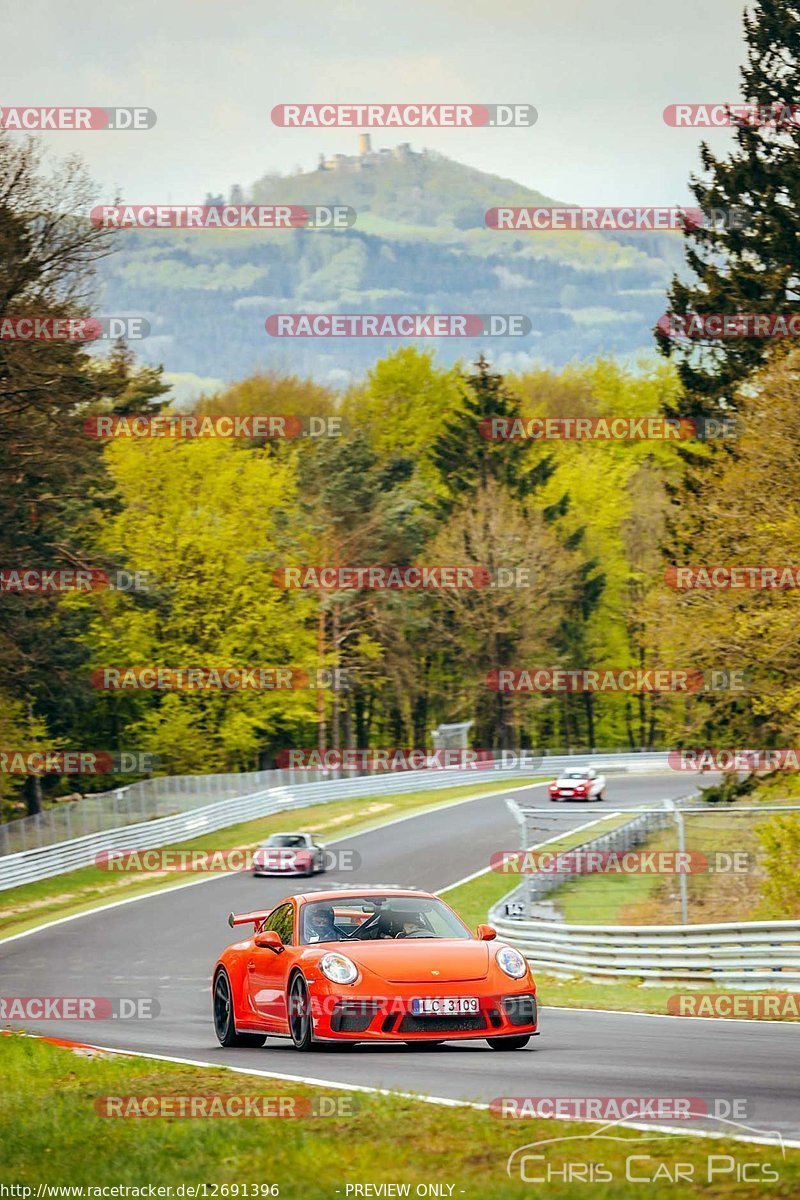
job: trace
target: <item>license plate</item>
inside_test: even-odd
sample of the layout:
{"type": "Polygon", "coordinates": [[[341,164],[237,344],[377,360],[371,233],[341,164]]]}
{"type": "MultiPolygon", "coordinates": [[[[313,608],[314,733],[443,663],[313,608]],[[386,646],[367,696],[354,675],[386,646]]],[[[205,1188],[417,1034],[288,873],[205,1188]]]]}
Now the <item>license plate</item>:
{"type": "Polygon", "coordinates": [[[479,998],[447,997],[445,998],[428,998],[412,999],[411,1004],[411,1011],[413,1015],[453,1015],[469,1013],[479,1013],[479,998]]]}
{"type": "Polygon", "coordinates": [[[575,790],[571,789],[562,788],[561,790],[562,794],[567,795],[573,795],[575,790]]]}

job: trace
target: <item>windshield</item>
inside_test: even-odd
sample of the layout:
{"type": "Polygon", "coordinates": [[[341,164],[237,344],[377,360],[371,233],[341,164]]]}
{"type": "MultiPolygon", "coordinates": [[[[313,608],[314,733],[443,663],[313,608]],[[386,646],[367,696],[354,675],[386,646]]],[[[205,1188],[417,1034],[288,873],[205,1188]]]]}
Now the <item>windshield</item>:
{"type": "Polygon", "coordinates": [[[265,844],[266,847],[293,848],[307,846],[307,841],[305,835],[301,834],[274,834],[269,838],[265,844]]]}
{"type": "Polygon", "coordinates": [[[588,772],[573,770],[564,772],[563,778],[583,781],[588,778],[588,772]]]}
{"type": "Polygon", "coordinates": [[[303,905],[301,943],[331,942],[418,938],[452,938],[467,939],[473,937],[469,930],[444,903],[435,898],[407,896],[355,896],[332,901],[314,901],[303,905]]]}

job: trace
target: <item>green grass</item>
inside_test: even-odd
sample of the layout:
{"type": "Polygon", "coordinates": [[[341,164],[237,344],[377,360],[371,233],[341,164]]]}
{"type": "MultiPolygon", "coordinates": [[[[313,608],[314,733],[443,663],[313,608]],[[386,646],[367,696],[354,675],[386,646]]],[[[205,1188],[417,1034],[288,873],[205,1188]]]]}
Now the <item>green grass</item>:
{"type": "MultiPolygon", "coordinates": [[[[530,1197],[544,1192],[505,1174],[508,1154],[536,1140],[596,1133],[597,1126],[541,1120],[505,1120],[469,1107],[441,1107],[406,1098],[342,1092],[225,1071],[121,1057],[85,1057],[39,1040],[10,1035],[0,1038],[0,1065],[5,1083],[0,1095],[0,1143],[3,1148],[3,1180],[36,1189],[37,1185],[167,1187],[208,1184],[207,1196],[224,1185],[277,1184],[282,1200],[345,1200],[347,1184],[409,1184],[412,1197],[417,1184],[452,1184],[454,1197],[530,1197]],[[320,1096],[338,1097],[349,1111],[328,1117],[290,1119],[264,1118],[109,1118],[98,1115],[94,1103],[103,1096],[240,1095],[273,1097],[320,1096]]],[[[800,1190],[800,1152],[769,1147],[675,1135],[649,1144],[640,1131],[618,1128],[609,1131],[620,1141],[576,1140],[542,1150],[553,1170],[562,1170],[565,1162],[588,1165],[600,1160],[615,1179],[596,1194],[613,1199],[644,1195],[650,1200],[684,1200],[705,1187],[710,1155],[731,1154],[737,1163],[752,1163],[749,1174],[757,1177],[763,1166],[780,1173],[776,1183],[730,1182],[730,1173],[718,1177],[705,1194],[744,1200],[796,1196],[800,1190]],[[662,1171],[661,1179],[645,1186],[626,1183],[626,1158],[649,1153],[649,1162],[636,1161],[637,1173],[662,1171]],[[671,1184],[662,1174],[678,1162],[692,1169],[695,1183],[671,1184]]],[[[556,1200],[588,1194],[585,1184],[565,1182],[557,1176],[543,1190],[556,1200]]],[[[306,1069],[325,1062],[320,1054],[303,1062],[306,1069]]]]}
{"type": "MultiPolygon", "coordinates": [[[[786,996],[786,991],[775,992],[770,989],[766,980],[760,990],[738,988],[734,985],[716,986],[705,982],[689,988],[679,982],[669,985],[649,985],[638,979],[601,981],[577,978],[561,978],[534,971],[538,993],[542,1007],[588,1008],[669,1015],[668,1005],[671,998],[680,995],[696,996],[709,995],[763,996],[767,995],[786,996]]],[[[786,1015],[776,1019],[797,1022],[800,1016],[786,1015]]],[[[739,1018],[757,1020],[763,1018],[743,1016],[739,1018]]]]}
{"type": "MultiPolygon", "coordinates": [[[[294,827],[313,830],[325,842],[366,830],[410,813],[431,810],[470,796],[477,797],[503,788],[503,780],[495,778],[482,784],[373,797],[354,798],[285,811],[210,833],[162,849],[213,850],[254,847],[272,832],[294,827]]],[[[53,919],[91,910],[100,905],[186,883],[192,876],[187,872],[164,873],[160,875],[128,873],[114,874],[93,865],[61,875],[0,892],[0,940],[53,919]]],[[[507,787],[528,786],[538,779],[514,778],[507,787]]]]}
{"type": "MultiPolygon", "coordinates": [[[[687,815],[685,819],[686,851],[711,855],[716,852],[749,854],[753,869],[742,872],[700,872],[686,875],[689,923],[726,922],[734,912],[739,921],[764,919],[762,887],[766,873],[758,864],[763,851],[755,831],[758,825],[777,814],[765,812],[762,818],[739,809],[758,805],[759,798],[772,804],[791,803],[789,798],[773,795],[775,784],[731,804],[708,805],[706,812],[687,815]]],[[[678,875],[622,875],[595,873],[565,883],[549,895],[569,924],[635,925],[679,924],[681,914],[678,875]]],[[[640,849],[660,851],[677,851],[677,831],[672,826],[652,835],[640,849]]],[[[789,918],[791,913],[774,915],[789,918]]]]}

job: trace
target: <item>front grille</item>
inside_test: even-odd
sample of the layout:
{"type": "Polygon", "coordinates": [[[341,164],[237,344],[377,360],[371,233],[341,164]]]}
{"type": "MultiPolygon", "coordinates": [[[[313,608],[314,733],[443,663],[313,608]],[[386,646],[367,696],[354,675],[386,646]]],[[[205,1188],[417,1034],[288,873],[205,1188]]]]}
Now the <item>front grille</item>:
{"type": "Polygon", "coordinates": [[[411,1014],[405,1014],[398,1030],[399,1033],[420,1033],[429,1032],[433,1033],[462,1032],[485,1029],[487,1024],[482,1013],[476,1014],[444,1015],[418,1017],[411,1014]]]}
{"type": "Polygon", "coordinates": [[[337,1004],[331,1016],[331,1029],[335,1032],[345,1032],[356,1033],[365,1031],[371,1023],[375,1015],[379,1010],[379,1006],[376,1002],[366,1001],[349,1001],[337,1004]]]}
{"type": "Polygon", "coordinates": [[[510,1023],[516,1026],[522,1026],[535,1025],[537,1018],[537,1004],[535,995],[529,994],[504,997],[502,1003],[507,1017],[510,1023]]]}

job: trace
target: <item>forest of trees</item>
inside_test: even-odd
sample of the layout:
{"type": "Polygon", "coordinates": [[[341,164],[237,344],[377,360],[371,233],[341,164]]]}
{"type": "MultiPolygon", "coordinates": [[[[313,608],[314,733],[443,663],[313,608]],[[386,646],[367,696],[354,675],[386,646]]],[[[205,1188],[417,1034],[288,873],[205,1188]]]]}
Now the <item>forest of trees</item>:
{"type": "MultiPolygon", "coordinates": [[[[281,373],[253,375],[197,402],[197,413],[339,415],[342,436],[290,439],[90,438],[84,424],[89,415],[169,411],[170,397],[158,370],[140,366],[122,345],[101,357],[78,343],[0,341],[0,567],[85,566],[145,572],[148,591],[0,595],[0,747],[153,751],[169,774],[269,767],[287,746],[427,746],[438,723],[471,720],[473,745],[488,748],[791,745],[800,732],[797,599],[793,592],[677,591],[664,583],[669,564],[798,564],[800,517],[797,454],[800,353],[787,342],[671,343],[660,333],[657,354],[628,369],[609,359],[502,377],[485,358],[451,368],[420,349],[403,347],[375,362],[365,377],[342,393],[281,373]],[[492,669],[587,668],[748,669],[746,692],[711,694],[504,694],[486,687],[492,669]],[[529,586],[455,591],[289,591],[274,583],[275,570],[297,564],[454,564],[527,569],[529,586]],[[210,667],[293,666],[346,671],[349,689],[234,693],[163,691],[98,692],[91,673],[103,666],[210,667]],[[741,436],[723,441],[489,441],[481,433],[490,417],[727,416],[734,412],[741,436]]],[[[705,147],[695,192],[701,205],[744,204],[753,218],[744,230],[687,230],[687,274],[671,287],[670,306],[677,313],[796,311],[800,302],[800,125],[784,128],[741,125],[732,154],[719,160],[705,147]]],[[[0,134],[0,313],[42,316],[92,311],[92,274],[112,246],[83,216],[92,189],[73,161],[48,174],[33,146],[0,134]]],[[[762,0],[747,22],[748,57],[742,94],[758,103],[790,102],[798,90],[799,4],[762,0]]],[[[97,779],[0,777],[5,815],[60,793],[101,786],[97,779]]]]}

